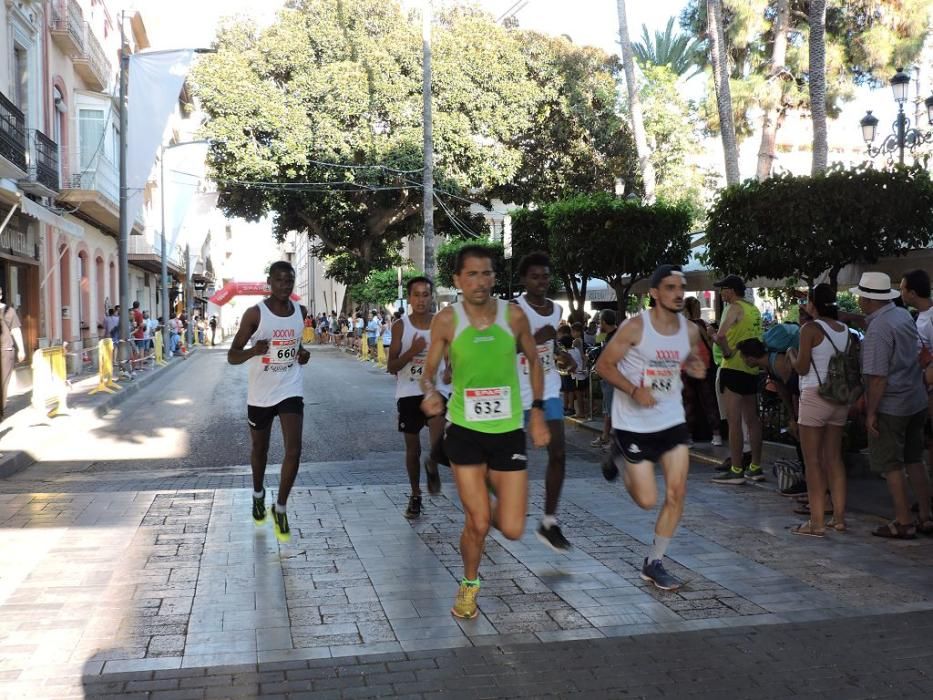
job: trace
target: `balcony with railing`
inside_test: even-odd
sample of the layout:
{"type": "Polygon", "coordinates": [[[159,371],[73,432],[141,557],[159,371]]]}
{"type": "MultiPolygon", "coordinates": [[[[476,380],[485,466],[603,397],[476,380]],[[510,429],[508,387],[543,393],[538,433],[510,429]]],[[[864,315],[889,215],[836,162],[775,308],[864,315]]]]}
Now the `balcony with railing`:
{"type": "Polygon", "coordinates": [[[84,39],[85,25],[83,13],[77,0],[52,0],[50,4],[51,9],[50,16],[50,32],[52,39],[59,48],[68,56],[75,57],[84,54],[84,39]]]}
{"type": "Polygon", "coordinates": [[[84,23],[83,40],[83,50],[72,58],[75,70],[91,90],[106,91],[110,81],[111,71],[111,64],[107,58],[103,48],[88,23],[84,23]]]}
{"type": "Polygon", "coordinates": [[[25,177],[27,166],[27,145],[25,119],[23,112],[11,101],[0,92],[0,177],[19,179],[25,177]]]}
{"type": "Polygon", "coordinates": [[[41,196],[54,197],[59,189],[59,147],[56,143],[39,130],[31,130],[30,146],[27,177],[19,182],[21,188],[25,191],[41,196]]]}

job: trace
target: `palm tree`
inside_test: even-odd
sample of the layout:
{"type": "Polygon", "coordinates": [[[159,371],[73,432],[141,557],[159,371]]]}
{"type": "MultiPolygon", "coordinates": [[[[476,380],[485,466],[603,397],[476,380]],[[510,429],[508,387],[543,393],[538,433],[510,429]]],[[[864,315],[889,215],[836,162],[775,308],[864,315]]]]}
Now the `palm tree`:
{"type": "Polygon", "coordinates": [[[811,0],[809,8],[809,24],[810,28],[809,45],[809,88],[813,129],[813,149],[811,174],[816,175],[824,171],[827,165],[828,150],[826,114],[825,36],[826,0],[811,0]]]}
{"type": "Polygon", "coordinates": [[[710,61],[713,71],[720,125],[720,132],[724,150],[726,178],[727,185],[739,184],[740,178],[736,138],[724,35],[722,20],[722,0],[707,0],[707,14],[710,61]]]}
{"type": "Polygon", "coordinates": [[[777,0],[773,25],[773,43],[763,107],[762,136],[758,155],[757,178],[762,181],[771,175],[775,152],[776,135],[786,111],[783,103],[784,91],[784,81],[787,74],[786,59],[790,18],[790,0],[777,0]]]}
{"type": "Polygon", "coordinates": [[[654,166],[651,162],[643,116],[635,75],[634,59],[632,46],[629,36],[625,0],[617,0],[617,10],[619,18],[619,34],[623,68],[625,75],[632,125],[643,183],[645,200],[650,203],[654,200],[655,180],[654,166]]]}
{"type": "Polygon", "coordinates": [[[702,72],[706,62],[703,41],[697,38],[692,38],[686,33],[675,33],[673,29],[675,18],[671,17],[668,21],[664,32],[655,31],[653,40],[646,25],[642,24],[642,38],[640,42],[634,42],[632,46],[635,56],[641,64],[666,65],[675,75],[688,79],[702,72]]]}

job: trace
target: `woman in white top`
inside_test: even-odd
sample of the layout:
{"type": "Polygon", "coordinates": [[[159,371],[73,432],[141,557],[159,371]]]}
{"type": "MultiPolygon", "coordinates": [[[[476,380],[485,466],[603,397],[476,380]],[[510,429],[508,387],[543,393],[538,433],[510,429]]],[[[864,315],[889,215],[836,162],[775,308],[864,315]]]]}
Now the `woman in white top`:
{"type": "Polygon", "coordinates": [[[819,395],[819,387],[826,380],[830,360],[835,353],[845,351],[850,341],[849,328],[837,320],[836,294],[828,284],[819,284],[813,291],[805,308],[814,320],[801,327],[799,351],[790,348],[786,356],[799,376],[800,395],[798,425],[805,463],[809,502],[810,520],[791,530],[795,534],[823,537],[824,530],[825,494],[828,482],[832,500],[832,518],[827,525],[838,532],[845,532],[846,476],[842,455],[842,438],[849,410],[848,406],[830,402],[819,395]]]}

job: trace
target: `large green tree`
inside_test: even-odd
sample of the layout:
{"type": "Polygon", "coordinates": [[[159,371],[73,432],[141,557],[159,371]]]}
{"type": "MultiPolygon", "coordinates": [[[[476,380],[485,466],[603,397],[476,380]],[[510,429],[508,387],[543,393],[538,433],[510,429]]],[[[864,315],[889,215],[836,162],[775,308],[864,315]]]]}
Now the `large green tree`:
{"type": "MultiPolygon", "coordinates": [[[[272,212],[277,236],[294,229],[311,236],[313,253],[331,259],[330,274],[346,284],[361,281],[372,271],[396,265],[402,240],[420,229],[422,196],[418,174],[422,166],[420,32],[414,19],[405,16],[396,0],[289,0],[273,25],[261,30],[247,21],[233,21],[222,28],[216,42],[217,53],[205,57],[193,71],[194,88],[210,118],[203,130],[214,141],[209,157],[211,173],[218,185],[220,206],[226,214],[255,219],[272,212]]],[[[456,194],[471,189],[474,198],[510,180],[518,170],[522,156],[513,138],[528,127],[535,98],[535,84],[528,78],[519,38],[479,11],[455,7],[438,14],[434,34],[434,124],[436,181],[440,190],[456,194]]],[[[438,208],[435,224],[439,232],[451,231],[447,211],[438,208]]],[[[453,215],[463,214],[465,202],[449,197],[447,205],[453,215]]]]}
{"type": "Polygon", "coordinates": [[[513,177],[493,192],[504,201],[524,206],[533,203],[540,205],[579,193],[613,192],[618,178],[625,182],[625,193],[642,191],[632,131],[617,108],[618,82],[621,78],[621,65],[617,58],[597,48],[575,45],[564,37],[552,37],[530,31],[513,30],[513,34],[522,43],[527,74],[537,88],[531,120],[514,134],[508,144],[521,153],[521,161],[513,177]]]}

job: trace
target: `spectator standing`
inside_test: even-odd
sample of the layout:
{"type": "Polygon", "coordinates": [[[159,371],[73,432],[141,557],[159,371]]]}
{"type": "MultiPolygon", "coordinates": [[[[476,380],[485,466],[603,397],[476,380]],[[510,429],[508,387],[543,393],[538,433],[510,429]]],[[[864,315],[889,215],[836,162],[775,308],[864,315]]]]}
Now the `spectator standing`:
{"type": "MultiPolygon", "coordinates": [[[[600,383],[602,395],[603,428],[601,435],[592,441],[591,445],[608,447],[612,429],[611,418],[613,399],[613,385],[606,380],[601,378],[600,383]]],[[[603,339],[601,344],[604,349],[614,335],[618,328],[615,311],[606,308],[600,314],[600,335],[603,339]]]]}
{"type": "Polygon", "coordinates": [[[716,484],[743,484],[746,480],[761,481],[765,478],[761,467],[762,447],[762,428],[757,406],[759,369],[747,364],[737,349],[738,343],[749,338],[760,338],[762,334],[761,316],[757,308],[744,298],[746,288],[743,278],[733,274],[716,282],[714,286],[720,288],[723,300],[730,305],[713,340],[722,349],[723,359],[719,373],[718,391],[723,394],[729,429],[729,440],[731,464],[729,469],[713,479],[716,484]],[[748,427],[751,456],[750,464],[743,470],[743,423],[748,427]]]}
{"type": "Polygon", "coordinates": [[[832,500],[833,516],[828,526],[837,531],[845,531],[846,474],[842,456],[842,438],[849,411],[849,405],[830,402],[819,394],[820,386],[828,381],[830,360],[837,352],[847,352],[852,341],[848,327],[837,319],[836,293],[829,284],[819,284],[813,291],[806,306],[813,321],[803,326],[800,332],[799,349],[789,348],[786,355],[799,377],[800,392],[798,426],[804,459],[810,515],[808,521],[792,529],[793,534],[822,537],[825,529],[825,495],[828,484],[832,500]]]}
{"type": "Polygon", "coordinates": [[[376,339],[377,335],[380,331],[381,325],[381,321],[376,311],[374,309],[371,313],[371,317],[366,327],[367,340],[370,353],[374,358],[376,351],[376,339]]]}
{"type": "Polygon", "coordinates": [[[697,347],[697,355],[707,368],[706,378],[700,380],[683,373],[684,389],[684,404],[689,425],[691,426],[693,439],[697,439],[702,432],[704,440],[709,435],[714,446],[723,445],[720,433],[720,416],[715,394],[715,366],[713,362],[712,349],[708,326],[701,316],[700,301],[695,297],[685,298],[684,315],[698,327],[700,342],[697,347]],[[698,430],[700,425],[705,425],[706,430],[698,430]]]}
{"type": "Polygon", "coordinates": [[[213,346],[215,345],[216,332],[217,324],[217,319],[216,315],[212,315],[209,322],[210,330],[210,345],[213,346]]]}
{"type": "Polygon", "coordinates": [[[0,366],[0,376],[2,376],[2,396],[0,396],[0,420],[4,417],[6,402],[7,404],[9,382],[16,362],[23,362],[25,358],[25,347],[19,317],[14,307],[4,304],[3,290],[0,286],[0,366]]]}
{"type": "Polygon", "coordinates": [[[859,304],[868,324],[861,351],[862,371],[867,391],[866,406],[866,427],[868,432],[870,464],[873,471],[884,474],[894,507],[895,519],[875,529],[872,534],[880,537],[913,540],[919,527],[911,518],[905,469],[919,504],[919,524],[922,532],[933,533],[929,483],[922,459],[924,440],[923,432],[928,410],[927,396],[917,358],[919,338],[916,326],[907,310],[895,306],[893,299],[900,297],[900,291],[891,289],[889,275],[878,272],[862,273],[859,285],[849,290],[859,298],[859,304]]]}
{"type": "MultiPolygon", "coordinates": [[[[933,421],[933,322],[933,300],[931,300],[931,290],[930,277],[925,270],[919,269],[908,272],[903,278],[900,286],[901,298],[906,305],[917,310],[916,323],[921,345],[919,356],[920,367],[924,370],[927,390],[929,415],[933,421]]],[[[926,432],[928,456],[927,465],[933,465],[933,434],[930,420],[927,421],[926,432]]]]}

